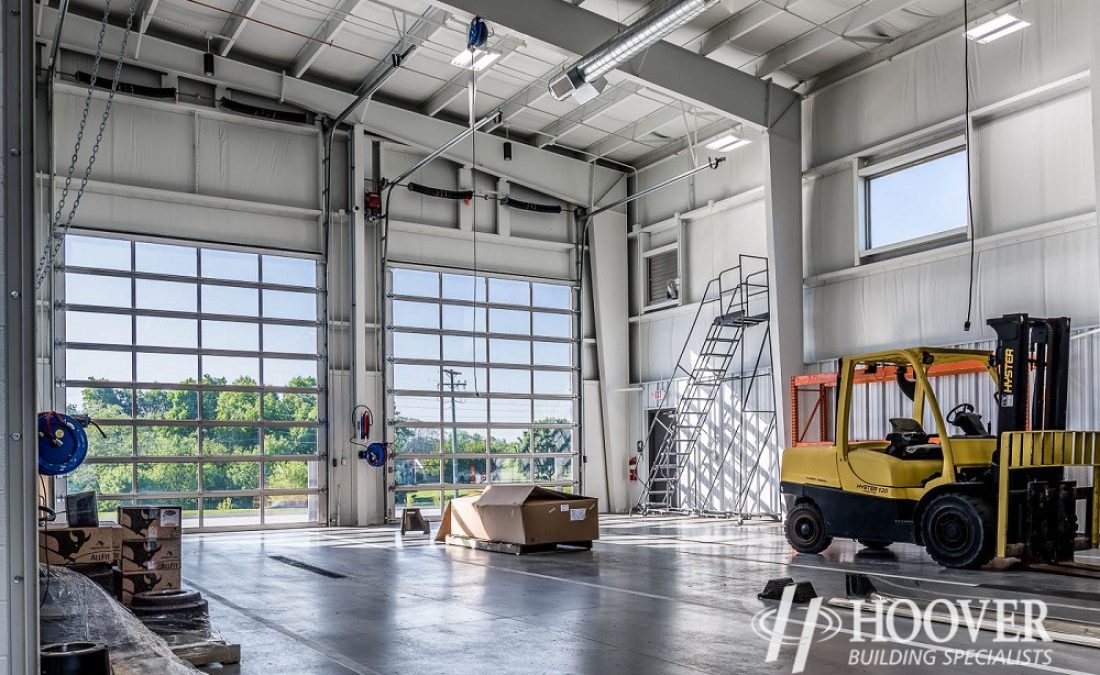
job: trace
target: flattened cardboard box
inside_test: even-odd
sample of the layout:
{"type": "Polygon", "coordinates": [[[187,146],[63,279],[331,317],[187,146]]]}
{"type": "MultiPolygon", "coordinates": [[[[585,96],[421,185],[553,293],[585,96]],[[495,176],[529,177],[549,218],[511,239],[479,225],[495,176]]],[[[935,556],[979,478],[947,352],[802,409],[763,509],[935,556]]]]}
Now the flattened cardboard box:
{"type": "Polygon", "coordinates": [[[181,575],[180,570],[148,572],[136,572],[124,573],[117,566],[115,570],[116,586],[119,590],[121,602],[128,606],[131,602],[134,595],[139,593],[162,590],[179,589],[181,585],[181,575]]]}
{"type": "Polygon", "coordinates": [[[119,506],[118,511],[118,523],[122,530],[122,540],[163,539],[179,538],[181,534],[181,508],[174,506],[119,506]]]}
{"type": "Polygon", "coordinates": [[[159,571],[181,570],[181,539],[147,539],[125,541],[121,542],[121,556],[120,565],[122,572],[159,571]]]}
{"type": "Polygon", "coordinates": [[[39,530],[40,557],[41,562],[52,565],[64,566],[76,564],[103,563],[113,564],[117,561],[121,534],[118,526],[108,526],[75,528],[69,527],[50,527],[39,530]]]}
{"type": "Polygon", "coordinates": [[[578,542],[598,539],[598,499],[570,494],[539,487],[538,486],[491,486],[480,495],[453,499],[448,503],[435,541],[445,541],[447,534],[452,534],[523,545],[578,542]]]}

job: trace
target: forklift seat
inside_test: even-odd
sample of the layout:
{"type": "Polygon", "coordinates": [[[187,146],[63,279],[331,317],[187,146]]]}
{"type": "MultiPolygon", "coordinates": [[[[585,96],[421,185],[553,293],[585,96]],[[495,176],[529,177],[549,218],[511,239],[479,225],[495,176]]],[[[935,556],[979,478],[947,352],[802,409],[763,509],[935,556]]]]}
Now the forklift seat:
{"type": "Polygon", "coordinates": [[[886,487],[921,487],[930,479],[939,475],[943,470],[942,448],[938,459],[927,458],[901,459],[879,450],[853,449],[848,452],[848,460],[853,472],[862,480],[869,484],[886,487]]]}
{"type": "Polygon", "coordinates": [[[943,460],[942,447],[938,444],[930,442],[930,437],[916,420],[908,418],[890,418],[893,432],[885,436],[890,445],[885,449],[885,453],[903,461],[924,460],[943,460]]]}

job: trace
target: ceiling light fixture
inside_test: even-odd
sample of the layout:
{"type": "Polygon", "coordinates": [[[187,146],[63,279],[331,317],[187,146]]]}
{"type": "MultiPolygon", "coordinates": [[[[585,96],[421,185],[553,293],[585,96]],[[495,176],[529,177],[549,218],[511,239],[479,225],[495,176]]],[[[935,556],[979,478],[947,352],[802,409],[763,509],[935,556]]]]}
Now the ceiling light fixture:
{"type": "Polygon", "coordinates": [[[476,16],[471,22],[468,31],[466,47],[451,60],[451,64],[460,68],[476,71],[482,71],[503,55],[500,51],[491,49],[486,46],[488,39],[492,35],[492,31],[480,16],[476,16]]]}
{"type": "Polygon", "coordinates": [[[751,143],[751,141],[740,137],[731,133],[720,137],[711,142],[706,145],[706,149],[718,152],[727,153],[735,149],[742,147],[751,143]]]}
{"type": "Polygon", "coordinates": [[[472,47],[461,51],[451,60],[451,64],[457,67],[477,71],[482,71],[502,56],[501,52],[496,50],[477,47],[472,47]]]}
{"type": "Polygon", "coordinates": [[[1010,14],[1002,14],[965,32],[967,38],[980,44],[987,44],[1027,27],[1031,24],[1010,14]]]}
{"type": "Polygon", "coordinates": [[[210,49],[210,38],[207,36],[207,49],[203,56],[203,69],[205,77],[214,77],[215,73],[214,56],[210,49]]]}
{"type": "Polygon", "coordinates": [[[718,3],[720,0],[668,0],[651,13],[592,51],[558,76],[549,82],[549,91],[556,100],[563,101],[572,94],[578,101],[589,100],[599,94],[606,82],[599,84],[604,75],[635,56],[718,3]]]}

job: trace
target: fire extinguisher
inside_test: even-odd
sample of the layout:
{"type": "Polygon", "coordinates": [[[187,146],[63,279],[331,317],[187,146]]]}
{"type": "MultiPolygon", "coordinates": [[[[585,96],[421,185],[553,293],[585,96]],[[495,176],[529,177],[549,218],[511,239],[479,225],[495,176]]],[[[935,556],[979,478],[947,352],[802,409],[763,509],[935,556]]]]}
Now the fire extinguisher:
{"type": "Polygon", "coordinates": [[[633,482],[638,480],[637,466],[638,467],[638,457],[633,457],[628,461],[629,476],[629,480],[633,482]]]}

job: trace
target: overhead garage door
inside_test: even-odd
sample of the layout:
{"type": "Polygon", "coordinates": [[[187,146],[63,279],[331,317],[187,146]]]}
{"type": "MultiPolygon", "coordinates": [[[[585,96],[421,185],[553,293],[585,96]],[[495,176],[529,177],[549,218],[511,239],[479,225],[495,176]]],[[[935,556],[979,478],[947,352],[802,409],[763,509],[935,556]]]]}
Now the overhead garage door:
{"type": "Polygon", "coordinates": [[[323,341],[319,327],[323,300],[317,259],[247,250],[73,234],[66,236],[63,268],[58,273],[61,307],[55,327],[61,378],[56,394],[68,412],[90,415],[104,432],[89,429],[90,452],[86,463],[64,479],[67,491],[97,490],[101,512],[109,513],[118,504],[180,503],[184,508],[185,526],[205,529],[248,528],[323,523],[324,452],[319,420],[323,420],[323,341]]]}
{"type": "Polygon", "coordinates": [[[576,488],[577,425],[574,314],[576,289],[572,285],[426,269],[394,268],[390,269],[387,344],[387,412],[395,459],[389,487],[393,499],[390,508],[419,507],[435,514],[452,497],[475,493],[492,484],[533,483],[570,491],[576,488]]]}

